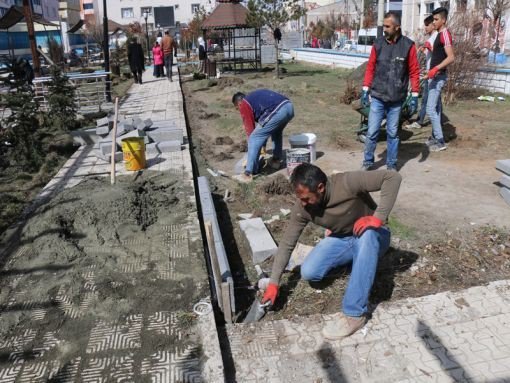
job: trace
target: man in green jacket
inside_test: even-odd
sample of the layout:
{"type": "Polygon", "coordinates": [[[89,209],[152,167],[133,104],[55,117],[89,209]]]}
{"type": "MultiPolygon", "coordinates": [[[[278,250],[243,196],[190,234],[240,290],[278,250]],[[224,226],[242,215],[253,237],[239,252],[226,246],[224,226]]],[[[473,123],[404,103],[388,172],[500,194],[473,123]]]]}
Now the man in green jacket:
{"type": "Polygon", "coordinates": [[[295,168],[290,180],[298,200],[292,209],[291,216],[274,261],[270,281],[263,296],[262,303],[270,302],[274,304],[278,293],[280,277],[289,260],[300,235],[309,221],[326,228],[326,236],[311,252],[301,266],[301,278],[310,281],[321,281],[333,268],[352,264],[352,271],[343,301],[341,321],[327,322],[322,332],[326,339],[335,340],[341,339],[354,333],[366,324],[368,298],[374,281],[378,260],[390,247],[390,231],[385,225],[396,199],[401,181],[401,175],[395,171],[350,172],[335,174],[328,179],[322,170],[316,166],[304,163],[295,168]],[[380,202],[378,207],[369,193],[380,190],[380,202]]]}

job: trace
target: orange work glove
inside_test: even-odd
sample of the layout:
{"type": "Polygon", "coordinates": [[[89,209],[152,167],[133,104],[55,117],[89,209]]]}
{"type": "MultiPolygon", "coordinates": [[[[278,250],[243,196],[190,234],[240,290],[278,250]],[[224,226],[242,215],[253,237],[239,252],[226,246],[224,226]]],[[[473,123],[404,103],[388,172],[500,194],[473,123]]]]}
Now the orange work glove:
{"type": "Polygon", "coordinates": [[[383,226],[383,221],[378,218],[374,216],[366,216],[359,218],[355,223],[353,228],[353,232],[355,236],[361,236],[366,230],[371,229],[377,229],[383,226]]]}
{"type": "Polygon", "coordinates": [[[435,67],[429,70],[428,75],[427,74],[428,79],[432,79],[436,76],[439,71],[439,69],[436,65],[435,67]]]}
{"type": "Polygon", "coordinates": [[[274,305],[276,298],[278,294],[279,286],[273,283],[269,283],[266,289],[262,299],[261,304],[263,304],[269,301],[271,302],[271,305],[274,305]]]}

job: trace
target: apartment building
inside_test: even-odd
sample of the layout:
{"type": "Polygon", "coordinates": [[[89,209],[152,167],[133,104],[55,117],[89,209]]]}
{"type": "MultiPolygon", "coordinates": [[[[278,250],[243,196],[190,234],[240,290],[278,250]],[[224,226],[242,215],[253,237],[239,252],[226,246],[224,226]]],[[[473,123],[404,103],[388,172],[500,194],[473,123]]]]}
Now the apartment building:
{"type": "MultiPolygon", "coordinates": [[[[208,13],[212,11],[216,4],[216,0],[172,0],[168,1],[138,0],[108,0],[107,7],[108,18],[120,24],[125,25],[135,22],[145,25],[144,13],[148,12],[147,23],[149,30],[172,28],[179,24],[188,23],[192,20],[195,13],[203,6],[208,13]]],[[[102,4],[99,4],[99,14],[103,14],[102,4]]]]}
{"type": "MultiPolygon", "coordinates": [[[[33,13],[41,15],[46,19],[51,21],[55,21],[59,19],[59,0],[31,0],[32,7],[33,13]]],[[[22,0],[0,0],[0,17],[2,17],[8,10],[12,5],[22,6],[22,0]]]]}

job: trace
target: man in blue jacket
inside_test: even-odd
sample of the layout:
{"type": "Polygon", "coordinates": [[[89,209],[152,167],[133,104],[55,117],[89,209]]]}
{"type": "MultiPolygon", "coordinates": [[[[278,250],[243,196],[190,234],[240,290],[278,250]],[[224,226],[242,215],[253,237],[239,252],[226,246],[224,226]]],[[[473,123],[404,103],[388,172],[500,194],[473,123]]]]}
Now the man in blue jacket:
{"type": "Polygon", "coordinates": [[[294,117],[294,110],[291,101],[286,97],[276,92],[266,89],[259,89],[246,95],[240,92],[235,93],[232,99],[233,104],[240,113],[243,121],[243,125],[248,137],[248,148],[247,161],[244,173],[234,177],[238,181],[244,183],[252,182],[252,175],[258,172],[259,155],[262,148],[270,136],[273,143],[273,157],[270,164],[274,168],[279,168],[282,155],[283,130],[291,119],[294,117]]]}

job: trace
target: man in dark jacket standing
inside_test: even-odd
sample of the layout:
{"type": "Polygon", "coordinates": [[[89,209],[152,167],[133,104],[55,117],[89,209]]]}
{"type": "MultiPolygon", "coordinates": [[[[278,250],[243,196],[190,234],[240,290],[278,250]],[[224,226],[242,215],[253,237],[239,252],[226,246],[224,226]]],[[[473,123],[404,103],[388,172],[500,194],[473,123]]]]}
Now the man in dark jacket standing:
{"type": "Polygon", "coordinates": [[[363,327],[367,321],[368,300],[375,277],[379,257],[388,250],[390,243],[390,231],[385,225],[396,200],[402,178],[398,172],[380,170],[368,172],[362,171],[339,173],[328,178],[322,170],[315,165],[304,163],[294,169],[290,181],[297,198],[274,260],[270,279],[261,302],[274,304],[278,294],[281,275],[301,234],[308,223],[311,222],[327,229],[326,237],[319,242],[306,258],[301,266],[301,278],[308,281],[321,281],[333,268],[351,265],[352,270],[343,300],[342,313],[337,319],[326,322],[322,332],[325,338],[331,340],[339,340],[352,334],[363,327]],[[379,207],[376,205],[369,193],[380,191],[379,207]]]}
{"type": "Polygon", "coordinates": [[[397,170],[397,158],[399,141],[398,134],[399,117],[403,102],[407,95],[409,82],[411,79],[412,99],[409,110],[411,114],[417,112],[419,88],[419,77],[420,71],[414,42],[401,34],[400,17],[392,12],[385,13],[383,28],[384,36],[377,39],[372,48],[365,75],[361,100],[364,107],[370,105],[370,112],[368,120],[368,130],[365,144],[363,170],[370,170],[374,163],[374,154],[382,121],[386,116],[387,144],[387,153],[386,164],[388,170],[397,170]],[[371,96],[371,101],[369,104],[369,92],[371,96]]]}
{"type": "Polygon", "coordinates": [[[135,83],[142,84],[142,74],[145,69],[144,62],[145,60],[143,50],[141,44],[138,43],[136,38],[134,36],[130,42],[127,49],[127,53],[129,65],[134,77],[135,83]]]}

